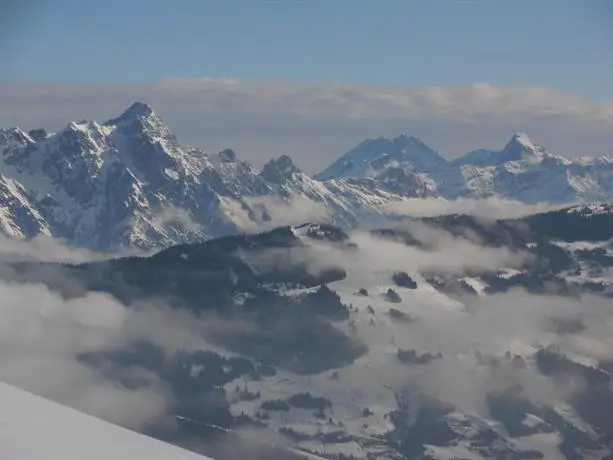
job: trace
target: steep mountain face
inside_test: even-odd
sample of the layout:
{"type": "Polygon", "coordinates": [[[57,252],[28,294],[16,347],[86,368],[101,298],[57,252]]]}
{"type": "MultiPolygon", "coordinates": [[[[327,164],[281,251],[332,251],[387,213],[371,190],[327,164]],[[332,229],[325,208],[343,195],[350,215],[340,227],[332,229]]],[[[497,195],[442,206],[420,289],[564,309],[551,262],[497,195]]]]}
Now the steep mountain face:
{"type": "MultiPolygon", "coordinates": [[[[73,290],[76,284],[86,291],[104,291],[127,305],[136,305],[140,299],[163,298],[181,312],[196,312],[210,348],[169,351],[153,343],[134,342],[106,353],[87,353],[81,362],[100,370],[118,386],[134,386],[135,369],[142,369],[158,378],[151,385],[163,384],[171,396],[169,410],[180,421],[175,425],[150,423],[148,433],[182,445],[197,436],[210,441],[218,431],[227,430],[239,439],[278,439],[274,445],[289,445],[297,456],[269,451],[264,459],[300,458],[299,451],[330,459],[565,459],[610,458],[612,451],[613,356],[610,352],[611,299],[613,295],[613,208],[609,205],[577,206],[515,219],[486,222],[463,214],[410,220],[393,228],[348,232],[332,226],[311,224],[283,227],[261,234],[231,236],[170,248],[151,256],[63,266],[14,263],[0,275],[11,282],[42,282],[69,298],[84,294],[73,290]]],[[[209,450],[203,440],[203,453],[222,460],[236,458],[209,450]]]]}
{"type": "MultiPolygon", "coordinates": [[[[288,208],[296,199],[307,203],[330,221],[343,225],[355,225],[367,219],[384,213],[382,206],[391,200],[399,199],[400,195],[378,187],[372,180],[337,180],[318,182],[300,172],[287,156],[270,162],[260,173],[248,163],[240,160],[231,149],[209,154],[197,149],[182,147],[158,115],[147,104],[135,103],[118,117],[100,124],[93,121],[74,122],[58,133],[50,134],[43,130],[23,131],[18,128],[0,130],[0,225],[3,233],[18,238],[30,238],[42,233],[64,239],[73,244],[99,250],[112,250],[122,246],[148,248],[200,240],[249,228],[274,217],[274,208],[288,208]]],[[[417,183],[414,191],[405,193],[422,194],[417,183]]]]}
{"type": "MultiPolygon", "coordinates": [[[[23,191],[24,204],[35,210],[38,225],[53,236],[67,239],[74,244],[99,249],[122,245],[142,245],[163,238],[171,242],[204,236],[202,231],[191,228],[168,212],[175,206],[183,211],[194,212],[199,205],[191,198],[199,194],[211,196],[197,178],[207,163],[195,155],[187,155],[178,145],[174,137],[154,112],[147,105],[136,103],[119,117],[101,124],[88,121],[70,124],[62,131],[53,135],[35,133],[34,137],[18,129],[3,131],[0,142],[3,163],[1,168],[3,184],[18,183],[23,191]]],[[[22,221],[17,214],[12,218],[16,227],[23,227],[22,221]]],[[[30,232],[25,236],[33,236],[38,232],[30,232]]]]}
{"type": "MultiPolygon", "coordinates": [[[[366,141],[344,155],[326,170],[314,177],[322,179],[345,177],[372,177],[382,180],[403,174],[407,177],[396,182],[413,188],[417,182],[426,185],[430,195],[439,195],[450,200],[460,197],[475,198],[498,196],[529,203],[545,202],[562,203],[610,200],[613,196],[613,158],[607,157],[568,159],[551,154],[543,147],[533,142],[526,134],[521,133],[513,136],[501,151],[483,150],[474,151],[452,161],[447,161],[416,138],[401,136],[392,140],[383,138],[366,141]]],[[[399,191],[397,186],[391,190],[399,191]]]]}

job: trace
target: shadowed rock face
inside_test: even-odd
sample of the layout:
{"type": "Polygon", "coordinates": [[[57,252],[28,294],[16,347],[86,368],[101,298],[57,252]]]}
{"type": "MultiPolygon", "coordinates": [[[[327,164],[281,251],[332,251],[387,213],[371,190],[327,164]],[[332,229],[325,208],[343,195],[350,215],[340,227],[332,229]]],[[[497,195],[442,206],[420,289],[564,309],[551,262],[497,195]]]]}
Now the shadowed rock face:
{"type": "Polygon", "coordinates": [[[281,183],[290,178],[295,173],[299,173],[300,171],[295,165],[290,157],[286,155],[284,155],[275,160],[270,160],[263,168],[259,176],[263,177],[266,180],[273,183],[281,183]]]}
{"type": "Polygon", "coordinates": [[[397,286],[409,289],[417,289],[417,283],[405,272],[397,272],[392,276],[393,281],[397,286]]]}
{"type": "Polygon", "coordinates": [[[42,129],[34,129],[29,131],[28,134],[35,142],[39,142],[45,139],[50,135],[47,131],[47,130],[40,128],[42,129]]]}
{"type": "Polygon", "coordinates": [[[230,149],[225,149],[219,153],[219,157],[221,161],[225,163],[229,163],[236,162],[237,160],[237,156],[234,150],[230,149]]]}

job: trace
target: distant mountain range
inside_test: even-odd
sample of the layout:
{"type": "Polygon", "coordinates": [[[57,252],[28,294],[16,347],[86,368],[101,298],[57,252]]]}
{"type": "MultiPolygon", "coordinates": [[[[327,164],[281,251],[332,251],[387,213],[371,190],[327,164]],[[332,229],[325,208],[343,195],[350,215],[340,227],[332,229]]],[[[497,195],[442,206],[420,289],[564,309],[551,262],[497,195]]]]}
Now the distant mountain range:
{"type": "Polygon", "coordinates": [[[547,202],[560,203],[610,200],[613,195],[613,157],[609,156],[575,158],[573,160],[551,154],[542,146],[535,143],[525,133],[514,134],[501,151],[483,149],[470,152],[462,157],[449,161],[416,138],[403,135],[393,139],[381,138],[367,140],[341,157],[327,169],[314,177],[320,180],[351,177],[371,178],[389,189],[403,191],[401,184],[411,181],[421,185],[429,195],[453,199],[460,197],[479,198],[499,196],[527,203],[547,202]]]}
{"type": "Polygon", "coordinates": [[[610,200],[613,196],[613,159],[608,157],[568,159],[553,155],[524,135],[515,135],[501,151],[477,150],[450,162],[418,139],[403,135],[393,139],[381,138],[367,140],[342,156],[326,170],[312,177],[301,172],[287,155],[272,161],[259,170],[238,158],[233,150],[211,153],[181,145],[164,122],[148,105],[137,102],[116,118],[100,123],[93,121],[73,122],[55,135],[41,129],[26,132],[18,128],[0,129],[0,232],[12,237],[26,239],[42,234],[63,239],[75,245],[106,251],[127,247],[152,248],[202,240],[239,231],[260,228],[262,224],[294,219],[325,221],[343,227],[353,227],[388,216],[390,204],[409,198],[438,197],[446,198],[499,196],[529,203],[544,202],[560,203],[610,200]]]}

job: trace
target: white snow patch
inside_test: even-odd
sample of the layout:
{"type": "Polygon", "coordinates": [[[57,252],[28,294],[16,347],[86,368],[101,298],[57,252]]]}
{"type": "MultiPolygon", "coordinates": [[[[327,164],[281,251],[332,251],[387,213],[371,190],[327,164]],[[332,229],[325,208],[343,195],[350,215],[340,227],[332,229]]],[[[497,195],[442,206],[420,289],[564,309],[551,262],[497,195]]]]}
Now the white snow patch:
{"type": "Polygon", "coordinates": [[[100,420],[11,386],[0,382],[0,439],[0,458],[14,460],[40,460],[44,459],[81,460],[138,459],[157,460],[206,460],[207,458],[100,420]]]}

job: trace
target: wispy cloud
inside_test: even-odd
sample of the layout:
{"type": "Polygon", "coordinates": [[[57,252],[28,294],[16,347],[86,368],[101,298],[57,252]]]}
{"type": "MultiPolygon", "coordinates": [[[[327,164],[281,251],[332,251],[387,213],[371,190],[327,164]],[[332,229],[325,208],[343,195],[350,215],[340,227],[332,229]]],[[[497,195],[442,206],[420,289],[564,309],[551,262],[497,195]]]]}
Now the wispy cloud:
{"type": "Polygon", "coordinates": [[[389,203],[385,209],[391,213],[415,217],[424,217],[454,214],[463,214],[475,216],[484,219],[511,219],[570,206],[570,204],[554,205],[547,203],[528,204],[517,201],[496,197],[479,199],[459,198],[453,200],[447,200],[443,198],[406,199],[389,203]]]}
{"type": "Polygon", "coordinates": [[[25,272],[14,269],[13,263],[27,261],[79,263],[103,258],[107,256],[71,247],[55,240],[43,237],[30,241],[0,238],[0,296],[2,300],[0,304],[0,358],[3,364],[0,369],[0,381],[4,381],[110,421],[137,428],[165,414],[170,397],[163,383],[154,375],[137,366],[130,370],[133,376],[147,382],[147,386],[134,390],[111,381],[97,370],[83,363],[80,358],[85,353],[95,353],[117,350],[134,341],[143,341],[155,344],[170,352],[180,349],[202,348],[206,345],[199,332],[200,322],[189,313],[166,308],[164,304],[150,300],[145,304],[136,304],[128,308],[112,296],[98,292],[91,292],[56,266],[33,266],[25,272]],[[51,289],[41,281],[51,283],[63,292],[51,289]]]}
{"type": "Polygon", "coordinates": [[[298,225],[307,222],[318,222],[324,220],[329,217],[329,212],[323,204],[299,197],[295,197],[291,199],[285,200],[279,198],[262,196],[263,197],[245,197],[244,199],[248,205],[256,215],[255,222],[251,221],[251,225],[257,227],[256,229],[260,231],[286,225],[298,225]],[[257,216],[258,211],[263,214],[261,216],[257,216]],[[267,216],[268,220],[264,220],[263,215],[267,216]]]}
{"type": "Polygon", "coordinates": [[[364,138],[406,132],[421,138],[448,156],[456,156],[469,150],[482,147],[499,148],[515,131],[525,131],[557,153],[573,156],[606,153],[612,150],[613,102],[596,102],[543,86],[527,85],[493,85],[482,83],[459,86],[373,86],[328,82],[310,84],[284,81],[246,81],[230,78],[210,79],[174,79],[152,83],[116,85],[0,85],[0,103],[4,109],[0,115],[0,126],[48,127],[58,129],[70,120],[83,118],[106,119],[115,115],[136,99],[151,103],[168,122],[182,141],[213,150],[232,146],[245,158],[261,164],[272,156],[291,154],[307,173],[320,169],[364,138]]]}
{"type": "Polygon", "coordinates": [[[32,260],[43,261],[52,261],[77,263],[97,259],[106,258],[103,254],[96,253],[82,248],[76,248],[53,238],[42,235],[36,237],[28,241],[11,238],[0,234],[0,262],[32,260]]]}
{"type": "Polygon", "coordinates": [[[119,344],[128,311],[117,302],[107,296],[96,294],[89,294],[79,300],[67,301],[41,284],[1,283],[0,290],[3,301],[0,307],[3,319],[0,329],[0,342],[3,365],[0,371],[0,379],[7,382],[115,422],[138,426],[152,417],[165,413],[165,397],[151,387],[141,391],[131,391],[113,384],[91,369],[80,363],[78,357],[80,353],[114,349],[119,344]]]}

